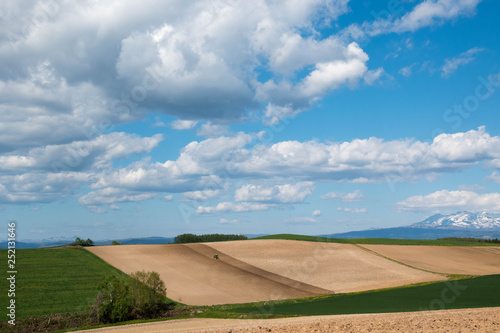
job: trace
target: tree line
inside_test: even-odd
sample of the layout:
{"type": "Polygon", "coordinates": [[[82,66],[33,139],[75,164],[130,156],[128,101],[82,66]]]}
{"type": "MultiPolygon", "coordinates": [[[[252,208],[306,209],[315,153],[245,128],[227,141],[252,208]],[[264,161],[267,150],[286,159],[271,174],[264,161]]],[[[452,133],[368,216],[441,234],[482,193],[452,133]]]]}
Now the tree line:
{"type": "Polygon", "coordinates": [[[455,237],[448,237],[444,238],[440,238],[437,240],[455,241],[474,242],[475,242],[482,243],[480,242],[489,243],[500,243],[500,241],[498,238],[492,239],[483,239],[473,238],[455,237]]]}
{"type": "Polygon", "coordinates": [[[198,235],[188,233],[179,235],[174,238],[174,244],[188,243],[211,242],[227,241],[236,240],[245,240],[249,239],[244,235],[228,234],[210,234],[198,235]]]}

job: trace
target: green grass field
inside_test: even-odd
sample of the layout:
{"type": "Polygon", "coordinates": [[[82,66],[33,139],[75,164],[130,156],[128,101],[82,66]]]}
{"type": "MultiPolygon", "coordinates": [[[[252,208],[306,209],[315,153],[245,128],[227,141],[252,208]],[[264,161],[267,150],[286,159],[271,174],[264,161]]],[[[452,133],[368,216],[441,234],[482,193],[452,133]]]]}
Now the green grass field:
{"type": "Polygon", "coordinates": [[[490,275],[473,278],[442,282],[432,283],[373,291],[355,293],[331,295],[283,301],[254,303],[250,304],[213,307],[209,307],[201,316],[208,317],[230,317],[237,318],[244,314],[250,317],[270,317],[323,315],[369,313],[378,313],[467,308],[490,307],[500,306],[500,275],[490,275]]]}
{"type": "Polygon", "coordinates": [[[252,239],[275,239],[294,240],[335,243],[352,244],[369,244],[392,245],[423,245],[446,246],[499,246],[499,244],[491,243],[485,243],[449,240],[421,240],[399,239],[372,238],[360,239],[345,239],[309,236],[289,234],[278,234],[259,237],[252,239]]]}
{"type": "MultiPolygon", "coordinates": [[[[19,319],[31,316],[35,316],[69,312],[73,313],[81,311],[93,303],[98,293],[97,284],[111,274],[128,278],[125,274],[109,265],[93,254],[83,249],[71,248],[55,248],[53,249],[25,249],[16,251],[16,266],[17,270],[16,291],[16,318],[19,319]]],[[[9,301],[6,291],[2,295],[2,306],[6,307],[9,301]]],[[[7,291],[8,287],[6,279],[2,279],[2,290],[7,291]]],[[[0,250],[0,256],[7,258],[7,250],[0,250]]]]}

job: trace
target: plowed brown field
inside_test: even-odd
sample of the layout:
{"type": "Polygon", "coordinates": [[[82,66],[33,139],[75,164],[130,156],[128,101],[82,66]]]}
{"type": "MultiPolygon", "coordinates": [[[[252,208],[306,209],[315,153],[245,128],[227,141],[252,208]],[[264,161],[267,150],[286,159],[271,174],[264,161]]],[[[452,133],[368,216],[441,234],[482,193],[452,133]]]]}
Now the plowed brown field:
{"type": "Polygon", "coordinates": [[[366,248],[384,256],[415,267],[435,272],[451,274],[486,275],[491,274],[500,274],[500,247],[470,247],[448,246],[421,246],[399,245],[362,245],[366,248]]]}
{"type": "Polygon", "coordinates": [[[442,276],[413,269],[390,261],[352,245],[279,240],[252,240],[203,244],[136,245],[107,246],[87,248],[110,264],[127,273],[142,270],[158,272],[166,284],[168,298],[190,305],[204,305],[236,303],[295,298],[336,292],[357,291],[396,286],[425,281],[442,280],[442,276]],[[222,260],[216,261],[212,259],[214,253],[218,253],[222,260]]]}
{"type": "Polygon", "coordinates": [[[190,305],[206,305],[232,303],[241,303],[275,299],[284,299],[331,293],[331,291],[289,279],[263,270],[231,257],[204,244],[172,244],[168,245],[142,245],[94,247],[89,250],[120,270],[129,273],[139,270],[154,271],[158,272],[166,284],[168,298],[190,305]],[[218,261],[212,260],[213,254],[218,252],[224,260],[218,261]]]}
{"type": "Polygon", "coordinates": [[[243,242],[239,241],[212,243],[214,248],[264,270],[295,280],[309,283],[316,286],[337,292],[351,292],[397,286],[426,281],[444,280],[443,276],[428,273],[404,266],[370,253],[354,245],[345,244],[284,240],[250,240],[243,242]]]}

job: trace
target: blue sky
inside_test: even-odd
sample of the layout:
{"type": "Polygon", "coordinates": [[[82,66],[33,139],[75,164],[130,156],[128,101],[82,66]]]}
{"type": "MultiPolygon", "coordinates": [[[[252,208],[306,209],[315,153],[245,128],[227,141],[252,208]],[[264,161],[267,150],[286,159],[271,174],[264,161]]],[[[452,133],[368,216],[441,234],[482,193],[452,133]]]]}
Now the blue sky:
{"type": "Polygon", "coordinates": [[[110,1],[3,1],[0,7],[0,211],[3,220],[18,222],[18,240],[79,236],[96,240],[154,236],[174,236],[181,233],[294,233],[314,235],[408,225],[436,213],[451,213],[462,210],[500,212],[500,26],[497,22],[500,3],[494,0],[370,1],[327,0],[191,1],[110,1]]]}

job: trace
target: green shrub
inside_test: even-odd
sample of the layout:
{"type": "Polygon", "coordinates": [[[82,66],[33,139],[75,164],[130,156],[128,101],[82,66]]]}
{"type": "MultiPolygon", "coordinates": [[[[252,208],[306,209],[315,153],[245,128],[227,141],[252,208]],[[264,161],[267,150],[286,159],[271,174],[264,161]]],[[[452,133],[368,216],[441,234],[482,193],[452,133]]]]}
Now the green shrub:
{"type": "Polygon", "coordinates": [[[98,288],[101,291],[97,297],[94,308],[100,323],[112,323],[135,319],[147,319],[160,317],[164,312],[169,310],[173,305],[166,297],[166,288],[158,273],[154,272],[137,271],[131,274],[132,279],[125,282],[120,280],[113,276],[109,277],[100,284],[98,288]]]}
{"type": "Polygon", "coordinates": [[[96,299],[96,310],[99,321],[105,323],[113,323],[126,320],[131,319],[132,305],[128,285],[122,281],[118,280],[115,276],[110,276],[100,283],[98,287],[100,291],[96,299]]]}

